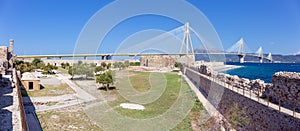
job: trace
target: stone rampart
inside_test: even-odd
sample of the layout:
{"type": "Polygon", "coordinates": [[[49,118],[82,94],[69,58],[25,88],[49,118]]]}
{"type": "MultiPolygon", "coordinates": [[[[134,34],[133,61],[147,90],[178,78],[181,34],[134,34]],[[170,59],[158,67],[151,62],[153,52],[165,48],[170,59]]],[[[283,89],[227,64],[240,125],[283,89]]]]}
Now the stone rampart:
{"type": "MultiPolygon", "coordinates": [[[[241,79],[236,76],[230,76],[225,74],[215,76],[218,78],[213,78],[203,74],[198,73],[198,68],[185,68],[185,75],[206,94],[214,92],[218,90],[223,90],[222,98],[220,101],[216,100],[212,97],[207,99],[228,119],[232,113],[232,108],[236,103],[240,109],[240,110],[245,109],[245,116],[249,120],[249,124],[243,127],[244,130],[296,130],[300,129],[300,119],[279,111],[279,110],[269,107],[245,96],[221,85],[214,81],[214,79],[221,80],[229,85],[237,86],[237,87],[241,86],[247,90],[253,89],[257,96],[270,85],[262,82],[264,81],[255,80],[251,81],[246,79],[241,79]],[[218,101],[218,103],[215,102],[218,101]]],[[[220,94],[215,93],[219,96],[220,94]]]]}

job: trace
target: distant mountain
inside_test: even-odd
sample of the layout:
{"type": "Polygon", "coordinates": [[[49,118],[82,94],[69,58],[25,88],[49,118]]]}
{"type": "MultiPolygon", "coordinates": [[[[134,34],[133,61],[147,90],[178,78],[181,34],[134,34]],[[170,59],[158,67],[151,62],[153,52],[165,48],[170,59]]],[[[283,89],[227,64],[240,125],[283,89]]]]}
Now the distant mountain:
{"type": "Polygon", "coordinates": [[[198,46],[200,47],[198,47],[195,49],[194,50],[195,53],[205,53],[210,52],[211,53],[222,52],[224,52],[219,49],[210,47],[198,46]]]}

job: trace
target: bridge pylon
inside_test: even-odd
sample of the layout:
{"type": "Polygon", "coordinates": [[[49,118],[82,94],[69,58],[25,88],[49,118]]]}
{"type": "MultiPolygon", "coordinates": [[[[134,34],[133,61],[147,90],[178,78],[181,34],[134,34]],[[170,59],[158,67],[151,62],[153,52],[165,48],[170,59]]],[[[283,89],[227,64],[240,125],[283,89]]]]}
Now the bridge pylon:
{"type": "Polygon", "coordinates": [[[245,60],[245,54],[238,54],[239,60],[240,63],[244,63],[245,62],[244,58],[245,60]]]}
{"type": "Polygon", "coordinates": [[[272,53],[269,53],[266,59],[269,60],[267,61],[271,63],[273,61],[272,57],[272,53]]]}
{"type": "Polygon", "coordinates": [[[195,58],[194,51],[191,38],[190,35],[190,30],[189,23],[187,22],[184,27],[185,27],[184,37],[183,37],[181,46],[180,50],[180,54],[185,54],[185,60],[180,60],[180,62],[183,62],[189,65],[194,63],[195,62],[195,58]]]}
{"type": "Polygon", "coordinates": [[[259,63],[263,63],[263,50],[261,46],[260,46],[256,53],[257,53],[257,55],[259,59],[259,63]]]}
{"type": "Polygon", "coordinates": [[[242,38],[237,42],[239,46],[238,53],[239,61],[240,63],[244,63],[245,55],[245,44],[243,38],[242,38]]]}

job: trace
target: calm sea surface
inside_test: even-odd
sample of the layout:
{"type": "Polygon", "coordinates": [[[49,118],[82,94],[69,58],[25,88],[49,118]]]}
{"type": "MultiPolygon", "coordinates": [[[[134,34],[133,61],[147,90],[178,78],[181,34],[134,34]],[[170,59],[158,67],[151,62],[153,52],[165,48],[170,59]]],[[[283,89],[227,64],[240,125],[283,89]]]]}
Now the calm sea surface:
{"type": "Polygon", "coordinates": [[[271,83],[271,79],[273,74],[280,71],[296,72],[300,72],[300,63],[246,63],[242,64],[238,63],[225,63],[228,65],[235,65],[242,66],[244,67],[240,68],[228,70],[222,73],[226,73],[232,75],[236,75],[242,78],[247,78],[251,80],[258,79],[264,80],[265,82],[270,83],[271,83]]]}

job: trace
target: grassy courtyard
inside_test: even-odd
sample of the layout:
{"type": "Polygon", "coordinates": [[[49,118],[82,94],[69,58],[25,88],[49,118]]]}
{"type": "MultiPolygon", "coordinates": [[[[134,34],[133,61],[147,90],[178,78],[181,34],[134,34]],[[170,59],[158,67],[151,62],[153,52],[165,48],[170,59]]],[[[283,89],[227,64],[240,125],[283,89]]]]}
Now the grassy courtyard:
{"type": "MultiPolygon", "coordinates": [[[[181,76],[177,75],[177,73],[162,73],[138,72],[131,71],[126,74],[122,74],[126,76],[124,77],[117,76],[115,85],[117,90],[106,91],[100,90],[101,94],[107,97],[112,94],[117,97],[114,101],[108,103],[109,107],[110,107],[119,113],[120,115],[135,119],[151,119],[161,115],[168,111],[172,106],[176,105],[176,101],[181,101],[177,99],[180,95],[180,91],[185,93],[188,97],[188,101],[192,101],[193,105],[191,106],[190,111],[184,118],[173,130],[192,130],[192,121],[196,122],[200,119],[201,113],[205,111],[202,105],[196,98],[186,82],[185,82],[181,76]],[[145,110],[142,111],[138,110],[133,110],[121,108],[119,105],[122,103],[132,103],[132,101],[127,100],[118,92],[123,91],[132,91],[125,88],[131,88],[131,86],[139,93],[147,93],[151,88],[155,88],[155,86],[163,84],[162,80],[165,80],[165,89],[158,99],[150,103],[144,104],[145,110]],[[152,83],[149,82],[152,74],[153,81],[152,79],[152,83]],[[155,80],[157,77],[158,81],[155,80]]],[[[131,94],[128,96],[134,96],[137,94],[131,94]]],[[[91,112],[98,109],[94,108],[91,112]]],[[[170,119],[169,122],[175,121],[170,119]]],[[[94,115],[97,111],[93,113],[94,115]]],[[[102,121],[106,119],[104,118],[102,121]]]]}
{"type": "MultiPolygon", "coordinates": [[[[131,71],[127,73],[116,73],[115,82],[114,86],[117,88],[108,91],[97,89],[93,86],[92,81],[78,81],[74,83],[80,82],[82,84],[78,84],[82,89],[89,90],[94,87],[96,92],[92,95],[102,95],[107,100],[107,104],[103,104],[100,99],[93,102],[85,103],[80,106],[75,106],[59,110],[37,113],[39,119],[44,130],[141,130],[139,129],[148,130],[155,130],[159,129],[152,125],[158,122],[159,127],[167,126],[162,130],[169,130],[170,125],[171,123],[174,131],[199,129],[204,130],[209,129],[212,122],[211,120],[203,124],[199,124],[204,115],[203,112],[206,112],[202,105],[196,98],[183,78],[175,73],[161,73],[139,72],[131,71]],[[135,97],[136,95],[138,99],[146,98],[147,96],[138,97],[138,94],[149,93],[153,92],[156,94],[161,92],[158,98],[151,102],[142,105],[146,108],[142,111],[138,110],[125,109],[118,106],[122,103],[136,103],[126,99],[120,91],[129,92],[129,96],[135,97]],[[178,110],[174,110],[175,112],[171,112],[168,117],[163,116],[170,111],[172,107],[177,107],[178,110]],[[177,112],[184,111],[180,109],[189,109],[183,114],[177,114],[177,112]],[[143,124],[140,125],[134,123],[141,122],[143,124]],[[131,91],[131,87],[136,90],[135,91],[131,91]],[[119,116],[128,117],[126,118],[120,118],[119,116]],[[158,120],[166,118],[161,122],[158,120]],[[165,86],[163,90],[161,88],[165,86]],[[151,120],[148,123],[147,120],[151,120]]],[[[160,131],[163,128],[159,128],[160,131]]]]}

